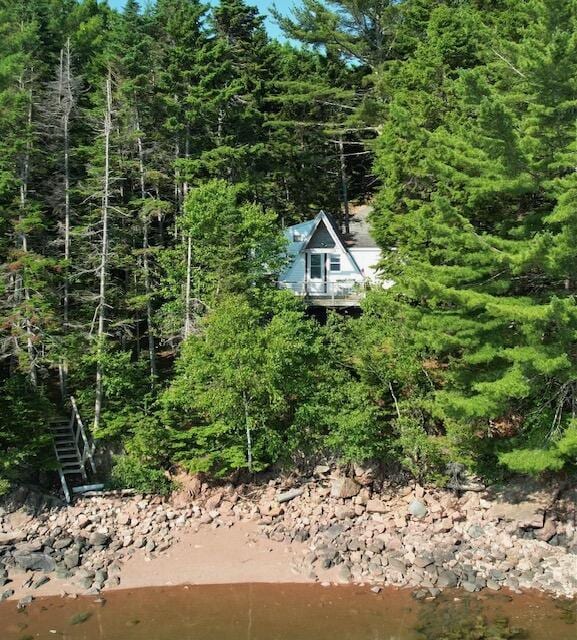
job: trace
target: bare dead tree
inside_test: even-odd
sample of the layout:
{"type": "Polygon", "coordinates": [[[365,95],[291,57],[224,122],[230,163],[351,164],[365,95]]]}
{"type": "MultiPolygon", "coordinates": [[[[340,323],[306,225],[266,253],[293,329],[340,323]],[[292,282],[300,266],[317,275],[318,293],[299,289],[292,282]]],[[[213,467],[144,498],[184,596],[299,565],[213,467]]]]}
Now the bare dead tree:
{"type": "MultiPolygon", "coordinates": [[[[149,219],[145,208],[142,224],[143,224],[143,267],[146,302],[147,330],[151,385],[153,388],[156,377],[156,365],[155,342],[153,330],[153,315],[151,295],[152,290],[150,279],[149,256],[149,219]]],[[[140,125],[140,120],[138,106],[135,99],[135,122],[138,157],[140,188],[141,201],[143,206],[146,198],[146,177],[145,170],[143,142],[140,125]]]]}
{"type": "Polygon", "coordinates": [[[109,247],[110,182],[110,151],[112,127],[112,79],[111,74],[109,70],[106,81],[106,101],[104,113],[104,164],[102,180],[101,223],[102,235],[100,253],[99,280],[99,288],[97,312],[97,362],[94,417],[93,430],[97,431],[100,425],[103,400],[103,369],[102,362],[106,322],[106,302],[109,247]]]}
{"type": "MultiPolygon", "coordinates": [[[[18,235],[20,248],[25,262],[29,250],[26,230],[26,226],[24,222],[29,204],[29,185],[31,166],[31,159],[32,143],[31,136],[33,120],[33,94],[32,85],[34,73],[32,68],[27,79],[24,73],[18,79],[19,90],[27,96],[26,127],[26,140],[19,164],[19,208],[18,235]]],[[[38,382],[34,344],[34,333],[30,316],[31,297],[30,292],[23,269],[20,269],[15,279],[14,289],[15,293],[14,298],[17,304],[24,298],[24,316],[23,320],[26,336],[26,341],[29,365],[29,377],[32,385],[37,388],[38,382]]]]}

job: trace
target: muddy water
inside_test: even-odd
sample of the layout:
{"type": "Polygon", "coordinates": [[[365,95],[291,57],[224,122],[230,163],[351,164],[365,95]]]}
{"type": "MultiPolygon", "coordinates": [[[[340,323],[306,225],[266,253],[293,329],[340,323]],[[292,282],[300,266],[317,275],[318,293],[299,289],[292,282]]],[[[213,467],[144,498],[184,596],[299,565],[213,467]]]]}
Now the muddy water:
{"type": "Polygon", "coordinates": [[[395,640],[474,640],[524,637],[533,640],[577,640],[576,603],[560,603],[539,595],[510,596],[502,593],[470,596],[460,593],[447,594],[433,602],[414,601],[407,591],[386,590],[377,595],[362,587],[323,587],[316,585],[277,585],[255,584],[178,587],[130,590],[108,593],[99,604],[94,598],[63,599],[59,598],[38,599],[24,611],[17,611],[15,602],[0,603],[0,640],[24,640],[58,638],[69,640],[395,640]],[[513,626],[525,629],[527,635],[511,635],[513,626]],[[499,628],[484,633],[478,630],[493,623],[499,628]]]}

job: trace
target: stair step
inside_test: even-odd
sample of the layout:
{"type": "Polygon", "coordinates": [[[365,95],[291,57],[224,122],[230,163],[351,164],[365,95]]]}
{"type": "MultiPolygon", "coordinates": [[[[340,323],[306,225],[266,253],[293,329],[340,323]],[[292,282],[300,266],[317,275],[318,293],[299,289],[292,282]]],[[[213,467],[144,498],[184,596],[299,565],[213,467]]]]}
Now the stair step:
{"type": "Polygon", "coordinates": [[[77,449],[74,445],[71,445],[67,446],[58,446],[56,447],[57,451],[59,454],[63,453],[64,454],[68,452],[71,452],[78,453],[77,449]]]}
{"type": "Polygon", "coordinates": [[[82,468],[78,467],[74,469],[63,469],[62,471],[63,475],[82,475],[82,468]]]}
{"type": "Polygon", "coordinates": [[[80,459],[76,452],[73,453],[71,452],[72,453],[67,453],[59,455],[58,459],[61,464],[74,462],[78,463],[80,459]]]}

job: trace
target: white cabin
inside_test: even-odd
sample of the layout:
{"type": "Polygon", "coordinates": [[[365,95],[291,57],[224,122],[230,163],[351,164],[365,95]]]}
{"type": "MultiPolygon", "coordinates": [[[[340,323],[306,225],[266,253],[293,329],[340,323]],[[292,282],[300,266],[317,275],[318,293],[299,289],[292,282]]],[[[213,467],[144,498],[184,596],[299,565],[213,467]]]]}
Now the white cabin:
{"type": "Polygon", "coordinates": [[[350,218],[348,234],[343,234],[332,217],[322,211],[313,219],[288,227],[284,230],[288,243],[289,264],[279,277],[279,287],[292,290],[296,294],[307,298],[312,305],[325,306],[358,306],[368,285],[372,284],[387,288],[393,284],[379,277],[378,267],[381,257],[381,251],[371,235],[367,218],[371,208],[367,206],[356,208],[350,218]]]}

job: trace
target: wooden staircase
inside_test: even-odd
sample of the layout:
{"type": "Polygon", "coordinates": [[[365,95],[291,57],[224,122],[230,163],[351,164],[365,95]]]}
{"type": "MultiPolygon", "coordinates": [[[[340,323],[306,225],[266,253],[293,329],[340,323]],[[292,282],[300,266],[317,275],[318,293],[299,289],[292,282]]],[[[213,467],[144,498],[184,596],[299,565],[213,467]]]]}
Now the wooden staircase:
{"type": "Polygon", "coordinates": [[[53,419],[50,425],[52,433],[55,454],[57,459],[59,476],[66,501],[70,504],[73,491],[73,485],[84,484],[88,481],[87,464],[94,475],[96,470],[93,458],[95,447],[94,443],[89,437],[83,423],[74,398],[70,397],[71,414],[69,418],[53,419]]]}

